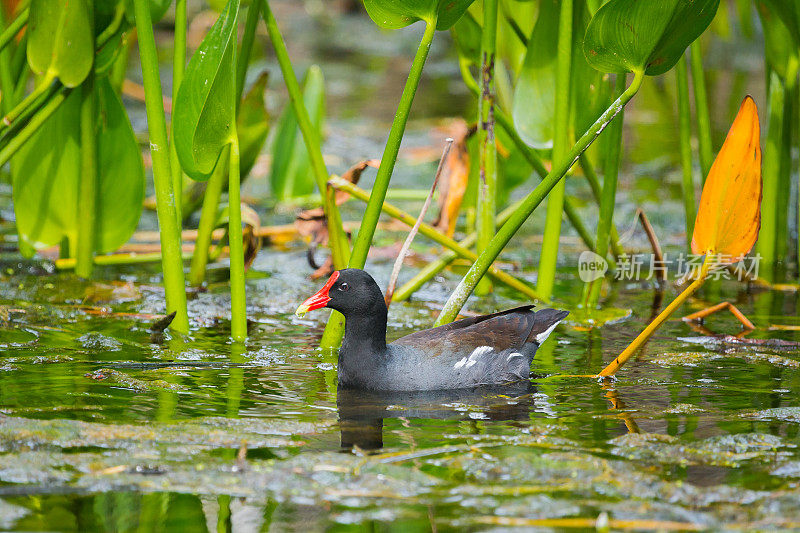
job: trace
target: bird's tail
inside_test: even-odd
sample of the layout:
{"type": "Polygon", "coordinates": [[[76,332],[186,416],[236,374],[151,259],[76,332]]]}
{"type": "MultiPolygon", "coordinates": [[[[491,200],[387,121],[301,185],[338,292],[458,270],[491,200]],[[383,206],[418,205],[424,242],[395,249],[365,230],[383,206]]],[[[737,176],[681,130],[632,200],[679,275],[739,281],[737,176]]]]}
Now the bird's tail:
{"type": "Polygon", "coordinates": [[[545,341],[555,328],[569,313],[568,311],[545,308],[534,312],[534,321],[526,342],[534,342],[539,346],[545,341]]]}

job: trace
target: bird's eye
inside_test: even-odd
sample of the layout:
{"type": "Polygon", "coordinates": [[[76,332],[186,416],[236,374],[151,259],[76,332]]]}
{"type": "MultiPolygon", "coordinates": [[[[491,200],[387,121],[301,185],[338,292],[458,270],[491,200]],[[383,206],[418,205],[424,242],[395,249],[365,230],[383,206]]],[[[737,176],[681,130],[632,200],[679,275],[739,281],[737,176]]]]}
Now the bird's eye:
{"type": "Polygon", "coordinates": [[[349,289],[349,285],[345,282],[339,286],[339,290],[342,291],[346,291],[349,289]]]}

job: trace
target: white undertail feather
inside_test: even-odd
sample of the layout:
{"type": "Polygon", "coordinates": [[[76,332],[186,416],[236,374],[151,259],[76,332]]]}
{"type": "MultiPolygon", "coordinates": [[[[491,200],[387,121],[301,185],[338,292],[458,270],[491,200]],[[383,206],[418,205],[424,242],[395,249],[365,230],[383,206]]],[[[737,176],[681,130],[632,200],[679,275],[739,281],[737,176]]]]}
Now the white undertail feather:
{"type": "Polygon", "coordinates": [[[549,336],[558,324],[560,320],[553,324],[544,331],[536,335],[535,338],[537,344],[541,345],[545,341],[546,341],[549,336]]]}
{"type": "Polygon", "coordinates": [[[493,348],[489,346],[482,346],[473,350],[473,352],[467,357],[463,358],[454,364],[454,369],[459,369],[463,367],[469,368],[477,363],[477,358],[492,352],[493,348]]]}

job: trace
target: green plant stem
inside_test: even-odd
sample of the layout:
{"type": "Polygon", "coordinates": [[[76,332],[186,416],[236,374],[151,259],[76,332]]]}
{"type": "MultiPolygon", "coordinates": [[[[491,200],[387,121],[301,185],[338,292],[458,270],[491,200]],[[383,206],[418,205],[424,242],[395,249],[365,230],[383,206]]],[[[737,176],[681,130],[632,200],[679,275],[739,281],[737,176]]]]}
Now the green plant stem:
{"type": "MultiPolygon", "coordinates": [[[[424,267],[414,276],[394,293],[393,301],[402,301],[407,299],[423,285],[435,276],[442,270],[452,263],[459,255],[451,250],[447,250],[442,254],[440,258],[429,263],[424,267]]],[[[495,222],[498,227],[502,226],[521,203],[521,200],[513,204],[502,211],[498,215],[495,222]]],[[[457,243],[462,247],[468,249],[474,245],[477,239],[477,233],[473,232],[457,243]]]]}
{"type": "Polygon", "coordinates": [[[0,149],[0,167],[6,164],[11,159],[21,146],[31,138],[48,118],[59,108],[71,91],[71,89],[66,88],[62,88],[62,90],[56,93],[42,108],[38,110],[18,133],[10,137],[7,143],[3,144],[2,149],[0,149]]]}
{"type": "Polygon", "coordinates": [[[220,200],[225,184],[229,167],[228,161],[229,155],[229,149],[227,145],[222,152],[215,168],[206,184],[195,246],[189,271],[188,280],[192,286],[201,286],[204,282],[213,232],[218,222],[220,200]]]}
{"type": "Polygon", "coordinates": [[[96,246],[96,219],[98,186],[97,181],[97,138],[95,129],[96,119],[96,108],[94,88],[94,74],[90,73],[82,85],[80,116],[81,170],[78,189],[78,212],[77,243],[75,249],[76,264],[75,273],[86,280],[91,277],[94,265],[93,258],[96,246]]]}
{"type": "Polygon", "coordinates": [[[125,4],[119,3],[115,11],[114,16],[110,23],[108,25],[97,37],[95,45],[95,49],[98,50],[102,48],[118,33],[125,15],[125,4]]]}
{"type": "MultiPolygon", "coordinates": [[[[311,163],[311,167],[318,189],[323,200],[323,207],[326,218],[333,265],[337,269],[344,268],[350,259],[350,250],[348,240],[343,228],[338,206],[325,194],[329,175],[323,159],[320,140],[311,121],[304,103],[303,94],[301,90],[284,42],[267,0],[260,0],[265,24],[278,61],[297,122],[302,134],[311,163]]],[[[325,329],[321,345],[328,348],[338,346],[343,332],[344,318],[338,311],[333,311],[325,329]]]]}
{"type": "MultiPolygon", "coordinates": [[[[526,160],[541,179],[548,174],[539,155],[523,141],[517,132],[511,120],[500,107],[495,106],[494,110],[496,123],[503,129],[526,160]]],[[[576,199],[566,194],[564,201],[564,211],[573,227],[590,250],[594,250],[594,241],[579,215],[576,199]]],[[[466,85],[476,96],[480,94],[480,89],[468,69],[467,63],[460,59],[461,72],[466,85]]],[[[621,252],[619,245],[616,227],[612,225],[612,247],[618,256],[621,252]]],[[[593,171],[589,166],[589,170],[583,168],[590,182],[593,171]]],[[[614,265],[613,257],[609,257],[610,264],[614,265]]],[[[599,192],[596,196],[596,200],[599,206],[599,192]]],[[[581,163],[585,162],[582,154],[581,163]]],[[[594,176],[595,182],[598,177],[594,176]]]]}
{"type": "MultiPolygon", "coordinates": [[[[0,99],[0,108],[4,114],[11,110],[14,91],[14,79],[12,75],[11,56],[10,51],[4,47],[0,49],[0,88],[2,96],[0,99]]],[[[0,27],[5,28],[6,26],[4,11],[0,8],[0,27]]]]}
{"type": "Polygon", "coordinates": [[[690,64],[695,101],[699,154],[699,159],[703,183],[704,183],[713,162],[710,118],[705,78],[702,62],[702,53],[699,38],[690,44],[690,64]]]}
{"type": "MultiPolygon", "coordinates": [[[[363,268],[365,263],[389,184],[413,101],[436,29],[436,18],[426,22],[426,28],[414,58],[387,140],[373,187],[369,202],[367,204],[348,262],[350,268],[363,268]]],[[[344,330],[344,319],[339,313],[334,311],[326,326],[321,345],[328,348],[339,346],[344,330]]]]}
{"type": "MultiPolygon", "coordinates": [[[[428,224],[422,223],[419,227],[419,233],[448,248],[459,256],[471,261],[475,261],[478,255],[428,224]]],[[[489,274],[498,281],[505,284],[532,299],[540,299],[537,293],[532,288],[522,281],[492,265],[488,270],[489,274]]],[[[329,181],[330,185],[336,189],[341,190],[366,203],[370,200],[370,195],[364,190],[341,178],[335,177],[329,181]]],[[[417,218],[388,203],[384,202],[381,210],[386,214],[402,222],[410,227],[414,226],[417,218]]]]}
{"type": "MultiPolygon", "coordinates": [[[[588,154],[584,151],[579,158],[579,164],[588,183],[592,192],[592,195],[599,208],[601,206],[602,190],[599,179],[595,171],[594,166],[588,154]]],[[[610,268],[616,268],[614,258],[625,253],[619,242],[619,237],[617,229],[613,221],[609,233],[611,254],[608,255],[610,268]]],[[[568,195],[565,199],[565,210],[566,212],[570,197],[568,195]]]]}
{"type": "Polygon", "coordinates": [[[779,188],[780,158],[783,135],[783,111],[785,104],[785,90],[783,82],[774,70],[770,70],[769,79],[767,132],[762,162],[762,197],[761,226],[756,247],[757,253],[761,256],[766,272],[770,272],[777,260],[776,224],[777,220],[777,206],[781,192],[779,188]]]}
{"type": "Polygon", "coordinates": [[[8,45],[16,36],[23,27],[27,24],[29,15],[29,8],[25,8],[0,34],[0,50],[5,49],[8,45]]]}
{"type": "Polygon", "coordinates": [[[778,262],[784,261],[788,263],[789,219],[789,204],[790,196],[789,192],[792,188],[792,142],[795,99],[794,94],[797,83],[798,63],[797,55],[792,55],[787,64],[784,85],[784,105],[781,111],[782,129],[781,148],[780,153],[778,190],[787,192],[778,194],[776,206],[776,216],[775,255],[778,262]]]}
{"type": "Polygon", "coordinates": [[[681,166],[682,170],[682,189],[684,205],[687,249],[690,249],[696,211],[692,164],[691,141],[691,124],[689,94],[688,70],[685,56],[680,58],[676,66],[677,99],[678,103],[681,166]]]}
{"type": "Polygon", "coordinates": [[[525,197],[521,205],[498,231],[486,251],[481,254],[450,296],[435,324],[440,325],[451,322],[455,319],[477,283],[514,235],[551,190],[566,174],[579,157],[592,143],[609,122],[620,112],[640,88],[644,77],[644,72],[636,72],[631,83],[618,99],[609,106],[578,140],[566,156],[556,161],[552,169],[537,187],[525,197]]]}
{"type": "Polygon", "coordinates": [[[53,84],[61,85],[50,76],[46,76],[34,89],[30,94],[29,94],[3,117],[0,127],[0,131],[4,131],[8,127],[18,118],[27,112],[30,107],[34,106],[37,101],[51,90],[53,84]]]}
{"type": "Polygon", "coordinates": [[[181,247],[180,231],[177,221],[168,150],[166,121],[164,111],[158,60],[148,0],[133,0],[145,94],[147,119],[159,224],[167,313],[176,312],[175,318],[171,325],[174,330],[187,334],[189,328],[181,247]]]}
{"type": "MultiPolygon", "coordinates": [[[[186,63],[187,11],[187,0],[176,0],[175,7],[175,16],[173,45],[172,86],[172,102],[176,101],[179,88],[183,80],[186,63]]],[[[170,163],[173,195],[175,206],[176,217],[178,228],[182,227],[183,219],[183,196],[184,174],[180,165],[173,139],[170,137],[170,163]]],[[[171,130],[174,125],[170,124],[171,130]]]]}
{"type": "MultiPolygon", "coordinates": [[[[130,265],[159,262],[163,260],[163,255],[159,252],[153,252],[151,253],[122,253],[107,255],[98,255],[94,256],[93,261],[96,266],[115,266],[130,265]]],[[[76,265],[76,258],[60,258],[55,261],[55,267],[60,270],[65,270],[74,269],[76,265]]],[[[182,254],[182,261],[191,259],[189,254],[182,254]]]]}
{"type": "Polygon", "coordinates": [[[24,93],[24,87],[26,86],[30,71],[27,61],[27,45],[28,35],[26,31],[19,44],[14,51],[11,63],[11,78],[15,83],[12,95],[14,104],[19,101],[20,95],[24,93]]]}
{"type": "Polygon", "coordinates": [[[710,269],[712,256],[707,254],[697,279],[695,280],[666,307],[617,357],[598,374],[598,376],[605,377],[613,376],[634,354],[642,345],[646,341],[650,338],[657,328],[676,311],[679,306],[703,285],[710,269]]]}
{"type": "Polygon", "coordinates": [[[413,61],[390,131],[377,173],[371,196],[366,208],[358,234],[355,240],[348,265],[352,268],[363,268],[366,261],[367,256],[392,174],[412,104],[430,48],[436,29],[436,20],[426,21],[427,26],[413,61]]]}
{"type": "Polygon", "coordinates": [[[243,342],[247,336],[246,299],[244,258],[240,190],[240,174],[239,163],[240,159],[238,137],[234,126],[230,146],[228,181],[229,223],[229,248],[231,307],[231,337],[238,342],[243,342]]]}
{"type": "MultiPolygon", "coordinates": [[[[311,121],[304,103],[303,96],[283,39],[267,0],[258,0],[261,4],[263,17],[265,21],[269,37],[274,49],[284,80],[293,110],[303,137],[309,156],[314,177],[321,196],[325,199],[325,189],[329,174],[325,165],[321,148],[320,140],[311,121]]],[[[339,210],[335,203],[323,201],[323,208],[326,216],[329,235],[329,239],[334,267],[338,269],[344,268],[348,262],[350,253],[346,235],[343,230],[339,210]]]]}
{"type": "MultiPolygon", "coordinates": [[[[497,33],[497,0],[483,0],[483,30],[481,34],[481,89],[479,98],[477,135],[479,156],[479,172],[476,217],[478,239],[476,244],[478,253],[482,252],[488,245],[496,230],[495,221],[497,177],[497,154],[494,127],[495,75],[495,56],[497,33]]],[[[481,282],[475,290],[480,294],[488,294],[492,289],[487,280],[481,282]]]]}
{"type": "MultiPolygon", "coordinates": [[[[560,7],[556,65],[556,88],[552,160],[557,161],[562,160],[567,150],[569,142],[569,121],[572,42],[573,4],[572,0],[561,0],[560,7]]],[[[554,287],[566,182],[559,180],[548,196],[543,245],[542,243],[537,282],[537,289],[546,300],[550,300],[554,287]]]]}
{"type": "Polygon", "coordinates": [[[245,25],[245,28],[241,43],[240,50],[237,60],[236,80],[237,84],[236,86],[237,94],[236,92],[237,111],[243,94],[247,71],[250,59],[259,18],[260,3],[265,0],[253,0],[248,9],[245,25]]]}
{"type": "MultiPolygon", "coordinates": [[[[604,164],[604,176],[598,223],[595,253],[602,257],[606,256],[608,251],[613,218],[620,161],[624,115],[624,109],[609,124],[605,137],[606,154],[604,164]]],[[[603,281],[602,277],[590,283],[587,305],[590,309],[595,308],[599,301],[603,281]]],[[[615,95],[620,95],[625,91],[626,74],[616,74],[615,95]]]]}
{"type": "Polygon", "coordinates": [[[51,98],[65,88],[59,83],[55,83],[50,86],[50,90],[40,95],[36,100],[31,102],[27,107],[9,126],[2,130],[2,135],[0,135],[0,143],[4,142],[15,135],[30,119],[33,115],[39,111],[43,106],[49,102],[51,98]]]}

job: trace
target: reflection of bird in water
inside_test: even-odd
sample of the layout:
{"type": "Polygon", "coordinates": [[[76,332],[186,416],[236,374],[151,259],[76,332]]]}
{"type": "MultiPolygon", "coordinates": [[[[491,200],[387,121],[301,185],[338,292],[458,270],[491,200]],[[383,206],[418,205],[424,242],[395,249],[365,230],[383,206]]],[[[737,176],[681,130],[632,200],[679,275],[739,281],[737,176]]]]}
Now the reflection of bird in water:
{"type": "Polygon", "coordinates": [[[456,390],[399,392],[340,389],[337,396],[342,447],[348,449],[354,446],[367,450],[374,450],[383,447],[383,419],[400,418],[411,419],[460,420],[523,421],[530,420],[530,414],[535,408],[535,388],[528,380],[505,385],[456,390]]]}

